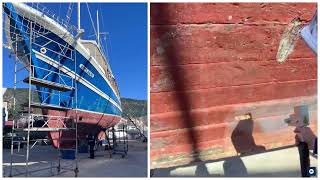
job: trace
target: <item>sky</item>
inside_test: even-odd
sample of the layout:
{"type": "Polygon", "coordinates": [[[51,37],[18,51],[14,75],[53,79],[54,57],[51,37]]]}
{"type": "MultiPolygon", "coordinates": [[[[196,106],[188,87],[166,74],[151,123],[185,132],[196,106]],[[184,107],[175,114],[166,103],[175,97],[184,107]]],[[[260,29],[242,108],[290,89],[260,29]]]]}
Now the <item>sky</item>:
{"type": "MultiPolygon", "coordinates": [[[[107,32],[107,46],[110,65],[119,87],[121,97],[145,100],[147,99],[147,47],[148,43],[147,42],[147,3],[88,3],[92,19],[96,26],[96,10],[99,10],[100,32],[107,32]]],[[[13,87],[14,69],[14,63],[13,59],[9,57],[9,51],[3,47],[3,87],[8,88],[13,87]]],[[[81,27],[86,30],[82,39],[94,39],[95,37],[91,36],[94,32],[88,11],[86,3],[81,3],[81,27]]],[[[65,20],[67,12],[70,3],[42,3],[40,4],[46,7],[52,12],[65,20]]],[[[71,24],[77,27],[77,5],[74,2],[70,25],[71,24]]],[[[25,87],[27,86],[20,83],[18,87],[25,87]]]]}

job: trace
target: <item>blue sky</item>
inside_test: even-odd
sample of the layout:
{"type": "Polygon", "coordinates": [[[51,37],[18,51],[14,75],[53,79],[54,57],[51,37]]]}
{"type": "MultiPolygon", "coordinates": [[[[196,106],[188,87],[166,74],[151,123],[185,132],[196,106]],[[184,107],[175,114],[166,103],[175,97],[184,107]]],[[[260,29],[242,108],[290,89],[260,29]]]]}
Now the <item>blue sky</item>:
{"type": "MultiPolygon", "coordinates": [[[[99,10],[100,32],[108,32],[107,42],[111,68],[118,84],[121,96],[122,97],[137,99],[147,99],[147,46],[147,3],[88,3],[94,23],[96,23],[96,10],[99,10]]],[[[3,87],[13,87],[13,60],[9,58],[9,53],[7,49],[3,49],[3,87]]],[[[85,34],[83,39],[94,39],[94,37],[86,37],[95,33],[94,32],[89,16],[86,4],[81,2],[81,27],[85,29],[85,34]]],[[[62,18],[65,18],[69,3],[40,3],[62,18]]],[[[74,4],[72,14],[71,24],[75,25],[77,28],[77,4],[74,4]]],[[[23,87],[21,84],[19,87],[23,87]]]]}

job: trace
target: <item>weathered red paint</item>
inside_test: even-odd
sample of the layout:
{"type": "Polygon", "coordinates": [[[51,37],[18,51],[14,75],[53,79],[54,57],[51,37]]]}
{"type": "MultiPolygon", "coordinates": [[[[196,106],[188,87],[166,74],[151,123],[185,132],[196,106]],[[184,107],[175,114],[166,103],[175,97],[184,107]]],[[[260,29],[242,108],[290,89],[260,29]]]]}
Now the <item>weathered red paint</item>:
{"type": "MultiPolygon", "coordinates": [[[[78,126],[78,136],[80,140],[86,140],[86,136],[90,134],[95,135],[101,134],[101,130],[105,128],[113,127],[115,125],[120,121],[121,117],[95,113],[88,112],[77,110],[78,126]]],[[[70,117],[70,119],[64,119],[60,122],[58,118],[52,118],[48,121],[48,125],[55,128],[60,127],[60,128],[64,127],[64,124],[67,124],[67,127],[72,127],[72,123],[74,123],[76,118],[76,114],[75,110],[70,110],[65,112],[61,111],[53,110],[48,110],[47,114],[51,116],[55,116],[70,117]],[[63,123],[64,120],[66,121],[63,123]]],[[[75,131],[70,131],[62,131],[59,135],[59,132],[50,132],[49,135],[53,139],[53,143],[54,147],[66,148],[75,147],[75,131]],[[60,144],[59,142],[60,139],[60,144]]]]}
{"type": "Polygon", "coordinates": [[[191,90],[213,88],[220,87],[237,86],[254,84],[265,83],[287,82],[294,80],[298,81],[301,80],[317,79],[317,64],[314,58],[299,58],[280,65],[275,61],[260,61],[256,62],[252,61],[239,61],[227,63],[219,63],[197,64],[182,65],[178,67],[156,66],[152,68],[151,73],[151,92],[174,91],[174,81],[168,71],[169,68],[173,68],[175,72],[186,74],[182,77],[185,83],[184,90],[191,90]],[[225,73],[226,71],[231,73],[229,74],[225,73]]]}
{"type": "MultiPolygon", "coordinates": [[[[191,109],[202,108],[213,106],[223,105],[228,104],[245,103],[265,100],[280,99],[292,97],[314,95],[316,91],[316,86],[317,80],[308,80],[304,81],[294,81],[283,83],[275,83],[277,82],[260,84],[246,85],[240,86],[224,87],[205,89],[194,90],[185,92],[186,98],[190,99],[189,105],[191,109]]],[[[180,92],[167,91],[169,92],[151,93],[151,114],[182,110],[186,109],[181,109],[182,107],[178,105],[176,98],[180,92]]]]}
{"type": "Polygon", "coordinates": [[[316,132],[317,116],[317,104],[316,100],[317,84],[317,65],[316,56],[300,38],[297,43],[293,53],[289,55],[288,59],[285,63],[280,65],[275,61],[281,36],[287,24],[294,18],[299,17],[306,23],[311,20],[316,8],[316,3],[169,3],[151,3],[151,9],[150,70],[151,76],[150,89],[151,117],[151,167],[173,166],[189,162],[195,158],[190,155],[198,156],[197,160],[217,159],[236,155],[240,153],[258,152],[270,149],[294,144],[294,138],[293,127],[289,127],[283,122],[292,113],[294,107],[302,104],[309,105],[311,124],[312,129],[316,132]],[[235,120],[235,116],[242,115],[246,113],[252,113],[252,120],[242,121],[235,120]]]}
{"type": "Polygon", "coordinates": [[[229,24],[243,23],[247,24],[258,23],[264,24],[265,23],[282,23],[286,24],[294,18],[298,16],[303,20],[309,21],[316,7],[316,3],[172,3],[168,4],[162,3],[153,3],[151,7],[151,24],[154,25],[159,24],[163,25],[184,23],[182,24],[202,24],[206,23],[219,24],[229,24]],[[166,13],[166,17],[162,15],[164,9],[166,13]]]}
{"type": "MultiPolygon", "coordinates": [[[[285,25],[276,25],[258,26],[226,24],[208,25],[180,25],[164,26],[151,25],[151,51],[150,51],[152,60],[151,65],[166,65],[162,52],[166,52],[168,54],[174,53],[178,64],[221,63],[239,61],[261,61],[274,60],[276,56],[281,35],[285,28],[285,25]],[[175,51],[175,49],[184,49],[188,51],[175,51]]],[[[306,46],[304,42],[300,39],[295,50],[288,58],[315,57],[311,50],[306,46]]]]}
{"type": "MultiPolygon", "coordinates": [[[[309,107],[311,119],[316,119],[316,97],[302,97],[279,100],[265,101],[261,103],[247,103],[235,104],[219,106],[215,106],[204,108],[193,109],[189,111],[194,122],[195,126],[204,126],[212,124],[231,123],[235,121],[235,117],[250,112],[252,113],[253,119],[258,120],[262,118],[277,117],[281,126],[283,126],[284,121],[283,120],[288,117],[288,115],[292,113],[294,107],[300,104],[308,104],[312,105],[309,107]]],[[[154,132],[173,130],[184,128],[188,128],[186,124],[180,119],[183,118],[183,111],[173,111],[171,112],[163,113],[151,114],[150,118],[152,119],[151,124],[151,131],[154,132]]]]}

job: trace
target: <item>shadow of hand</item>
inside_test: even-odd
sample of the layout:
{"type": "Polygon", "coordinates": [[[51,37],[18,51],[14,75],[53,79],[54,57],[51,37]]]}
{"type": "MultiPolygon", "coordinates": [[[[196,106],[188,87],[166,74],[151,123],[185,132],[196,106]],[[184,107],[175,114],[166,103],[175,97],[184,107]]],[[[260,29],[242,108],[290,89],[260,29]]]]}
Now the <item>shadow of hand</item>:
{"type": "Polygon", "coordinates": [[[314,149],[314,147],[316,136],[313,132],[310,127],[296,127],[294,131],[296,134],[295,139],[296,137],[296,143],[302,142],[306,142],[308,145],[309,149],[314,149]]]}

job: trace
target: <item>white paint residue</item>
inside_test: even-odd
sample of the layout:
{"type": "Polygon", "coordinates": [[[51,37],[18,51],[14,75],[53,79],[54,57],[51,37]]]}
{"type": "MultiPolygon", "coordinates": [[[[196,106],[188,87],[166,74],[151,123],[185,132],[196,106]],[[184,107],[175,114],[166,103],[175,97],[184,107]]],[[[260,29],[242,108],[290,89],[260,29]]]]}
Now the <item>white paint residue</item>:
{"type": "Polygon", "coordinates": [[[290,54],[291,54],[299,37],[300,28],[301,26],[301,22],[299,18],[295,18],[290,22],[282,35],[279,45],[278,51],[277,54],[277,62],[281,63],[285,62],[285,61],[289,55],[290,54]]]}

